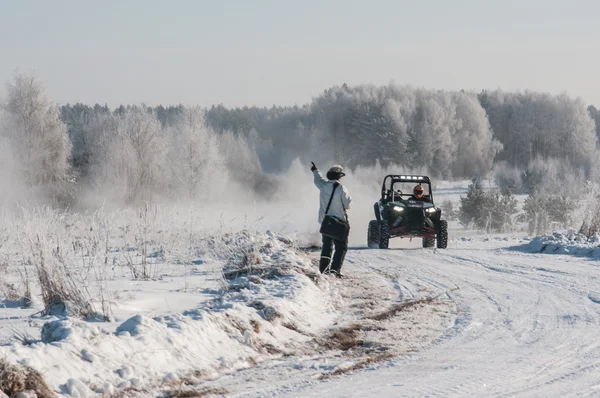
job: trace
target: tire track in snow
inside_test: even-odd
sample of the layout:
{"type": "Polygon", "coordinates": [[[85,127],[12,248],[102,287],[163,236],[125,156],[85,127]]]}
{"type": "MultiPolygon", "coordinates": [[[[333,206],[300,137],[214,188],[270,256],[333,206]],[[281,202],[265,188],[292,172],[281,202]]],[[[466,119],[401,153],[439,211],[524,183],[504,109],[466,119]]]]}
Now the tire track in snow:
{"type": "Polygon", "coordinates": [[[578,392],[589,393],[598,388],[597,375],[600,370],[600,348],[596,340],[600,322],[599,291],[597,263],[560,255],[547,256],[514,252],[498,248],[484,249],[474,248],[441,250],[398,250],[361,252],[361,256],[371,272],[394,275],[399,285],[427,286],[443,290],[458,284],[460,290],[449,295],[455,300],[458,313],[455,323],[430,349],[400,360],[394,368],[382,371],[370,381],[367,375],[356,375],[350,380],[344,380],[319,389],[319,394],[313,394],[317,390],[303,391],[303,396],[328,395],[334,396],[351,395],[373,396],[373,386],[378,385],[378,395],[393,396],[563,396],[578,392]]]}
{"type": "MultiPolygon", "coordinates": [[[[449,344],[454,348],[465,345],[473,346],[469,351],[478,353],[483,356],[491,359],[498,356],[496,350],[508,334],[512,334],[514,338],[518,340],[519,329],[529,329],[521,325],[514,325],[504,306],[507,297],[491,290],[478,279],[472,276],[472,271],[462,279],[461,283],[456,282],[462,289],[456,293],[460,300],[466,303],[479,302],[480,312],[467,303],[469,309],[461,313],[468,314],[468,318],[463,318],[464,325],[453,337],[452,341],[443,343],[449,344]],[[469,300],[461,300],[464,296],[469,300]]],[[[465,368],[465,364],[449,368],[458,372],[449,372],[444,378],[443,383],[427,384],[425,385],[440,386],[420,391],[435,396],[470,396],[480,394],[486,394],[493,383],[489,383],[487,375],[472,374],[467,378],[463,377],[461,370],[465,368]]],[[[457,266],[476,267],[483,272],[491,272],[502,277],[523,274],[519,271],[515,272],[500,266],[490,266],[485,263],[461,256],[451,256],[443,261],[444,266],[457,266]]],[[[515,370],[501,367],[494,371],[495,377],[505,380],[509,380],[515,370]]],[[[519,373],[526,370],[527,365],[524,361],[517,371],[519,373]]],[[[520,288],[519,284],[511,281],[512,288],[520,288]]],[[[434,278],[434,272],[428,278],[434,278]]]]}
{"type": "MultiPolygon", "coordinates": [[[[546,359],[541,353],[547,351],[557,341],[569,342],[573,340],[570,326],[578,324],[584,317],[571,315],[585,309],[585,306],[578,307],[570,305],[571,300],[563,295],[578,291],[572,289],[572,284],[564,279],[569,273],[557,273],[549,279],[547,275],[529,271],[522,265],[524,258],[511,256],[489,267],[487,263],[492,258],[486,256],[483,260],[461,256],[450,261],[457,265],[464,262],[479,266],[498,274],[501,285],[487,283],[483,284],[473,281],[480,278],[470,278],[473,287],[490,300],[504,316],[504,327],[515,340],[516,345],[523,353],[528,350],[546,359]],[[505,294],[508,286],[514,286],[514,297],[505,294]],[[513,270],[518,268],[519,272],[503,272],[513,270]],[[534,346],[542,349],[536,352],[534,346]]],[[[539,368],[539,366],[518,351],[513,354],[511,359],[518,365],[509,366],[508,373],[502,369],[493,369],[496,374],[510,375],[511,384],[519,381],[519,375],[529,375],[521,380],[526,384],[532,383],[530,367],[539,368]]],[[[554,355],[565,356],[571,349],[572,345],[568,344],[554,355]]],[[[502,327],[499,323],[490,318],[493,329],[502,327]]],[[[560,369],[564,364],[559,361],[552,370],[560,369]]],[[[575,374],[564,375],[559,379],[564,381],[575,374]]],[[[505,388],[496,384],[496,389],[501,391],[505,388]]],[[[545,377],[547,369],[537,377],[545,377]]],[[[483,341],[490,340],[482,335],[483,341]]],[[[490,346],[494,342],[488,342],[490,346]]]]}

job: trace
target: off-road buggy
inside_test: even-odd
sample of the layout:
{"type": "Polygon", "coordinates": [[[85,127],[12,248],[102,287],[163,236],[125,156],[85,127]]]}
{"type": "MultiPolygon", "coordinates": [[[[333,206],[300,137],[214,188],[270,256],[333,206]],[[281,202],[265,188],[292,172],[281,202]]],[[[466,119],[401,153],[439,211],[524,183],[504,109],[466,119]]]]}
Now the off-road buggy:
{"type": "Polygon", "coordinates": [[[441,209],[434,205],[430,178],[426,176],[396,175],[387,175],[384,179],[381,192],[381,199],[375,203],[374,208],[376,219],[369,222],[367,238],[369,247],[385,249],[389,248],[389,239],[397,237],[405,238],[422,237],[422,247],[433,247],[437,240],[437,248],[446,248],[448,238],[447,221],[441,219],[441,209]],[[424,189],[424,196],[420,199],[416,199],[413,195],[413,187],[420,184],[424,189]]]}

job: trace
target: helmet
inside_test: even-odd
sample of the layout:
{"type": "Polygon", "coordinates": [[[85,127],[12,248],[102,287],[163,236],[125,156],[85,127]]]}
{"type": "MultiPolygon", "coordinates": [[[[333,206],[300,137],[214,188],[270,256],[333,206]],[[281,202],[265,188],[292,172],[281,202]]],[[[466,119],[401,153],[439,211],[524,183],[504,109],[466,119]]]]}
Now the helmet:
{"type": "Polygon", "coordinates": [[[422,186],[419,184],[420,185],[416,185],[413,190],[414,196],[420,199],[422,198],[424,194],[424,190],[422,186]]]}
{"type": "Polygon", "coordinates": [[[346,175],[343,171],[343,167],[339,165],[333,165],[328,171],[326,175],[326,177],[330,180],[337,180],[346,175]]]}

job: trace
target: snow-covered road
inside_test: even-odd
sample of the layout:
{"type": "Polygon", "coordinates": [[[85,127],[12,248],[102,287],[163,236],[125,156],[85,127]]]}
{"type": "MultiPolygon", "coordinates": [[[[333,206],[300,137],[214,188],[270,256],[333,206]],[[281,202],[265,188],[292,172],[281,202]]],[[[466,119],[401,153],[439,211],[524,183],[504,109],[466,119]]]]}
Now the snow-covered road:
{"type": "MultiPolygon", "coordinates": [[[[350,250],[345,268],[348,279],[344,281],[348,308],[355,307],[366,283],[374,284],[383,276],[396,291],[397,296],[381,306],[388,306],[395,300],[403,300],[446,292],[444,302],[451,301],[454,309],[452,323],[429,345],[423,344],[418,352],[407,353],[382,365],[318,381],[304,370],[300,379],[293,376],[294,371],[284,364],[248,370],[252,374],[263,371],[263,381],[250,388],[247,383],[255,377],[238,373],[236,379],[246,381],[243,395],[326,396],[571,396],[600,396],[600,265],[597,261],[574,256],[531,254],[509,249],[510,241],[485,242],[475,240],[471,242],[457,242],[458,248],[437,251],[409,248],[384,251],[374,250],[350,250]]],[[[420,313],[414,321],[428,324],[427,313],[420,313]]],[[[372,292],[376,296],[382,296],[382,290],[372,292]]],[[[296,359],[294,369],[302,368],[296,359]]],[[[222,380],[229,389],[233,387],[226,380],[222,380]]],[[[407,321],[392,317],[391,321],[407,321]]]]}

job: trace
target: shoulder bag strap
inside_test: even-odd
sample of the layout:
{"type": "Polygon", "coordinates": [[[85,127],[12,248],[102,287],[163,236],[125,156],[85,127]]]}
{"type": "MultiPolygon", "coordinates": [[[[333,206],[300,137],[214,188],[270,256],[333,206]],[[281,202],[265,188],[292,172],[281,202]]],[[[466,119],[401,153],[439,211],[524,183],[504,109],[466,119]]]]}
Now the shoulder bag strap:
{"type": "Polygon", "coordinates": [[[327,213],[329,210],[331,203],[332,202],[335,191],[337,188],[339,184],[337,183],[335,183],[334,186],[329,202],[325,211],[324,215],[327,215],[327,213]]]}

